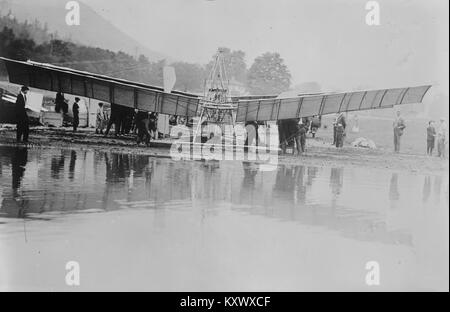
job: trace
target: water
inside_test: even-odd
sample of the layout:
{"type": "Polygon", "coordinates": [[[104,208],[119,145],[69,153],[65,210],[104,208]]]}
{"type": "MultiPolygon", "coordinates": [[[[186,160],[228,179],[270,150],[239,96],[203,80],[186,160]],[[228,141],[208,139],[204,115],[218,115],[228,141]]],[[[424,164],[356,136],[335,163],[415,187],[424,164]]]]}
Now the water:
{"type": "Polygon", "coordinates": [[[0,147],[0,290],[138,290],[161,291],[282,291],[347,290],[351,291],[404,290],[448,290],[449,237],[448,228],[448,175],[425,176],[415,174],[362,168],[286,166],[266,167],[240,162],[206,162],[180,161],[125,154],[76,150],[0,147]],[[80,287],[66,286],[66,264],[69,260],[80,263],[80,287]],[[380,286],[367,286],[367,261],[378,261],[380,268],[380,286]]]}

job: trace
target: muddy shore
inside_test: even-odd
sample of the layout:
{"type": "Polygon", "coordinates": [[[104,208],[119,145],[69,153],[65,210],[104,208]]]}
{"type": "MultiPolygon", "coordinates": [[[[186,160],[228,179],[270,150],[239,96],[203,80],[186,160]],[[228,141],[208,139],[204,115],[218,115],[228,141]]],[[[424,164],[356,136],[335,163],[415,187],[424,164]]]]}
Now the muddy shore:
{"type": "MultiPolygon", "coordinates": [[[[414,172],[420,174],[440,174],[448,172],[448,160],[409,153],[396,154],[384,149],[377,149],[373,150],[362,148],[355,148],[348,145],[341,149],[337,149],[328,142],[322,139],[307,139],[307,151],[303,156],[291,155],[279,155],[278,163],[284,165],[303,165],[335,167],[345,167],[352,166],[414,172]]],[[[84,149],[146,155],[156,157],[171,158],[169,150],[171,142],[167,140],[157,140],[152,142],[150,147],[136,146],[135,137],[131,135],[120,137],[97,135],[90,129],[83,129],[78,132],[74,133],[67,129],[36,128],[31,130],[29,148],[43,148],[84,149]]],[[[15,146],[24,146],[15,142],[15,131],[11,129],[1,129],[0,134],[0,145],[15,146]]]]}

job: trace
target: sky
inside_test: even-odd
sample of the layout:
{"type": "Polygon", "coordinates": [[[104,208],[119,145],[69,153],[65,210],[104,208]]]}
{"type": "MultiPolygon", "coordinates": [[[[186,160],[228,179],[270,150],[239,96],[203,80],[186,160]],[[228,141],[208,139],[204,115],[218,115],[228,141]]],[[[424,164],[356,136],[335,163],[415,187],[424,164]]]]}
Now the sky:
{"type": "Polygon", "coordinates": [[[366,0],[164,0],[81,0],[122,30],[153,50],[163,53],[177,60],[206,64],[218,47],[223,46],[246,52],[247,64],[251,65],[255,57],[265,52],[279,52],[292,72],[293,85],[316,80],[326,90],[350,90],[368,88],[397,87],[432,83],[442,92],[448,95],[448,0],[379,0],[380,10],[380,26],[370,26],[366,24],[366,0]]]}

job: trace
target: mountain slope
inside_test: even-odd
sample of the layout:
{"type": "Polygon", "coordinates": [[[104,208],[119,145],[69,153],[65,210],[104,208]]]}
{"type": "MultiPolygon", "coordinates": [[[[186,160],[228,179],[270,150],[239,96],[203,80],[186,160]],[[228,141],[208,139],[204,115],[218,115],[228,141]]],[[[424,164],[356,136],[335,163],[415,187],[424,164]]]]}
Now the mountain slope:
{"type": "Polygon", "coordinates": [[[163,59],[168,59],[168,57],[160,53],[147,48],[131,37],[124,33],[85,4],[79,1],[81,21],[79,26],[68,26],[64,20],[68,11],[65,8],[67,1],[61,0],[41,0],[37,1],[21,0],[0,0],[0,14],[6,14],[10,10],[14,16],[20,21],[26,20],[30,22],[39,21],[42,25],[47,24],[48,28],[50,32],[57,32],[59,38],[64,39],[68,39],[76,43],[108,49],[116,52],[121,51],[125,52],[131,55],[138,55],[143,54],[148,57],[150,61],[155,61],[163,59]]]}

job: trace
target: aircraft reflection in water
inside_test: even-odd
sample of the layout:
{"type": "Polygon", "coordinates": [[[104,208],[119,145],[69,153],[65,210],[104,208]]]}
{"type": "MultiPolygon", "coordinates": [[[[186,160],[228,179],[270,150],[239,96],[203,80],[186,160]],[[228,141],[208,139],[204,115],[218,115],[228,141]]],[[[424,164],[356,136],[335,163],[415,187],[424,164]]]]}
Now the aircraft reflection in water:
{"type": "Polygon", "coordinates": [[[243,212],[277,219],[294,221],[306,225],[324,227],[347,237],[363,240],[408,244],[412,243],[410,220],[409,215],[432,205],[434,210],[439,210],[443,185],[441,176],[409,177],[394,173],[389,178],[389,173],[376,171],[368,177],[362,170],[348,169],[347,177],[343,168],[324,168],[281,165],[271,171],[266,171],[257,164],[245,162],[179,162],[136,155],[101,152],[66,150],[28,150],[24,148],[0,147],[0,170],[1,194],[0,217],[36,219],[51,219],[55,212],[97,212],[121,209],[153,209],[160,214],[167,209],[197,209],[203,218],[217,214],[225,206],[236,212],[243,212]],[[414,194],[419,194],[422,198],[414,198],[414,194]],[[416,188],[418,192],[407,191],[416,188]],[[348,192],[344,189],[348,183],[348,192]]]}

